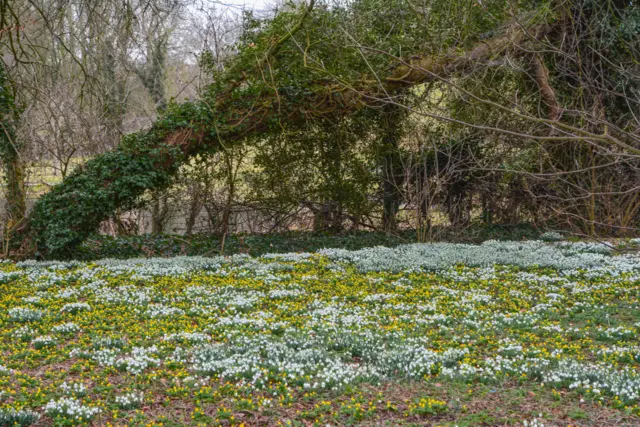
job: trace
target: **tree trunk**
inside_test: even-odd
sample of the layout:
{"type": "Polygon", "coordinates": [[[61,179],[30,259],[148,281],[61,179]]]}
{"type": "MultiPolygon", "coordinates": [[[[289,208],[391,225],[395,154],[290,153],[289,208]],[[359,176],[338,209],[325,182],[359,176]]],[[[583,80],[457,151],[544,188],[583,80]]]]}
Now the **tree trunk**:
{"type": "Polygon", "coordinates": [[[104,136],[110,148],[115,147],[122,137],[123,131],[123,122],[126,111],[126,82],[116,73],[116,69],[117,62],[115,56],[115,46],[111,43],[106,43],[101,49],[101,71],[104,89],[103,92],[103,105],[104,113],[102,116],[102,124],[104,131],[104,136]]]}
{"type": "Polygon", "coordinates": [[[187,218],[186,223],[186,229],[185,233],[187,236],[191,236],[198,216],[203,206],[202,199],[200,193],[196,190],[192,195],[192,199],[190,204],[187,218]]]}
{"type": "Polygon", "coordinates": [[[329,230],[332,222],[331,207],[331,202],[327,203],[323,203],[318,207],[314,207],[313,210],[314,219],[313,222],[313,231],[318,232],[323,232],[329,230]]]}
{"type": "Polygon", "coordinates": [[[4,169],[7,183],[5,216],[4,227],[4,238],[5,242],[10,243],[14,230],[18,228],[25,222],[27,209],[26,202],[25,169],[21,156],[17,155],[11,159],[5,160],[4,169]]]}
{"type": "Polygon", "coordinates": [[[7,186],[5,194],[6,199],[3,237],[4,243],[4,255],[8,254],[15,230],[25,224],[27,208],[26,204],[25,165],[20,152],[22,147],[17,138],[16,127],[19,117],[19,112],[3,65],[0,63],[0,160],[3,165],[7,186]]]}
{"type": "Polygon", "coordinates": [[[401,128],[400,124],[403,116],[402,111],[397,107],[393,105],[388,105],[383,108],[383,114],[382,121],[383,131],[381,145],[382,176],[383,208],[383,227],[386,232],[395,232],[397,229],[397,221],[396,217],[401,201],[401,190],[404,180],[404,170],[399,149],[399,143],[401,128]]]}
{"type": "Polygon", "coordinates": [[[166,107],[167,103],[165,93],[164,81],[167,50],[167,34],[160,34],[153,40],[149,40],[149,45],[147,51],[147,63],[145,69],[135,69],[144,87],[146,88],[154,103],[155,108],[159,111],[163,111],[166,107]]]}
{"type": "Polygon", "coordinates": [[[167,221],[167,217],[169,212],[168,199],[167,195],[162,195],[158,192],[154,192],[152,207],[152,233],[157,234],[163,233],[165,224],[167,221]]]}

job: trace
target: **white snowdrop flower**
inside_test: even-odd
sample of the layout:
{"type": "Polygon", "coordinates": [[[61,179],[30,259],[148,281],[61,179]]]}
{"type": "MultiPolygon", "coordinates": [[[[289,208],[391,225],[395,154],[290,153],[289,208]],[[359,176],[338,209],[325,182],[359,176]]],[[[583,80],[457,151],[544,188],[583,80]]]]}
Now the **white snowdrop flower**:
{"type": "MultiPolygon", "coordinates": [[[[18,410],[11,408],[0,408],[0,424],[8,426],[12,426],[16,425],[21,426],[26,426],[34,424],[39,420],[40,416],[39,414],[33,411],[24,409],[18,410]]],[[[3,397],[3,392],[0,392],[0,398],[3,397]]]]}
{"type": "Polygon", "coordinates": [[[137,408],[141,406],[144,400],[144,396],[142,392],[130,392],[119,395],[115,397],[115,402],[121,409],[128,410],[137,408]]]}
{"type": "Polygon", "coordinates": [[[32,342],[32,343],[36,349],[40,349],[46,347],[51,347],[56,345],[56,340],[52,337],[48,335],[44,336],[39,336],[35,338],[32,342]]]}
{"type": "Polygon", "coordinates": [[[24,297],[22,298],[23,302],[32,304],[36,304],[40,303],[42,298],[39,296],[30,296],[28,297],[24,297]]]}
{"type": "Polygon", "coordinates": [[[164,335],[163,340],[168,341],[183,342],[196,343],[200,343],[208,341],[211,339],[210,336],[202,333],[198,333],[180,332],[182,333],[166,334],[164,335]]]}
{"type": "Polygon", "coordinates": [[[79,302],[81,303],[70,303],[66,304],[62,307],[61,312],[66,313],[75,314],[79,312],[86,311],[91,311],[91,306],[87,303],[79,302]]]}
{"type": "Polygon", "coordinates": [[[28,326],[23,326],[21,327],[16,329],[12,332],[12,336],[23,341],[29,341],[33,338],[36,333],[36,331],[28,326]]]}
{"type": "Polygon", "coordinates": [[[9,320],[17,322],[32,322],[37,321],[43,318],[45,314],[45,312],[41,310],[33,309],[26,307],[17,307],[8,310],[9,320]]]}
{"type": "Polygon", "coordinates": [[[65,394],[77,397],[81,397],[87,394],[87,390],[86,386],[82,383],[74,383],[68,384],[67,382],[63,382],[60,386],[60,388],[65,394]]]}
{"type": "Polygon", "coordinates": [[[76,324],[72,322],[67,322],[69,323],[65,323],[57,325],[56,325],[52,328],[52,332],[56,333],[61,334],[75,333],[81,331],[80,327],[76,324]]]}
{"type": "Polygon", "coordinates": [[[182,309],[174,307],[168,307],[160,304],[156,304],[149,307],[145,313],[145,315],[151,318],[162,317],[166,317],[179,316],[184,314],[184,311],[182,309]]]}
{"type": "Polygon", "coordinates": [[[81,421],[88,421],[101,412],[101,409],[97,407],[87,406],[83,405],[80,401],[74,398],[68,398],[64,397],[57,400],[52,400],[47,403],[44,408],[44,412],[53,417],[61,417],[81,421]]]}

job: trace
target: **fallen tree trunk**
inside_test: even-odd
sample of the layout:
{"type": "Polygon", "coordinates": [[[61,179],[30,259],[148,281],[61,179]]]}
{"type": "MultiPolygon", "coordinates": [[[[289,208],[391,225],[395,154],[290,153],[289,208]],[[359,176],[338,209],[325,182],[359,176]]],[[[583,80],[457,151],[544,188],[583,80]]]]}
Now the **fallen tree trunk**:
{"type": "MultiPolygon", "coordinates": [[[[127,136],[116,150],[98,156],[88,161],[38,200],[30,214],[28,223],[21,231],[23,237],[20,246],[14,250],[14,257],[36,256],[62,258],[71,256],[75,248],[117,210],[133,208],[146,191],[167,186],[181,164],[194,155],[206,151],[214,151],[252,135],[280,129],[279,122],[293,126],[303,124],[311,117],[343,115],[365,107],[379,107],[389,93],[436,79],[441,75],[450,75],[468,70],[472,65],[492,58],[523,42],[531,34],[542,35],[546,30],[539,28],[532,32],[519,26],[506,28],[503,34],[484,41],[464,52],[451,52],[444,55],[425,55],[395,66],[382,81],[360,83],[348,86],[336,81],[314,85],[317,89],[311,93],[308,88],[268,90],[258,93],[248,90],[242,81],[232,83],[217,94],[213,103],[202,101],[171,106],[150,130],[127,136]]],[[[260,61],[256,66],[263,66],[265,61],[260,61]]]]}

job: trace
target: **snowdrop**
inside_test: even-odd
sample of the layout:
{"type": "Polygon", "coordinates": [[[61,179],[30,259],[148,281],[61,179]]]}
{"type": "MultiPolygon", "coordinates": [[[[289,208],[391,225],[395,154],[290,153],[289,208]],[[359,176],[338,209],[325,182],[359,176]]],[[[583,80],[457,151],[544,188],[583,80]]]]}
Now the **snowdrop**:
{"type": "Polygon", "coordinates": [[[130,392],[119,395],[115,397],[115,402],[121,409],[126,410],[134,409],[139,407],[143,404],[144,397],[143,393],[139,392],[130,392]]]}
{"type": "Polygon", "coordinates": [[[17,307],[11,309],[8,311],[9,319],[16,322],[34,322],[40,320],[45,316],[45,312],[41,310],[33,309],[26,307],[17,307]]]}
{"type": "Polygon", "coordinates": [[[64,397],[57,400],[51,400],[45,405],[44,410],[48,415],[55,417],[61,417],[79,421],[88,421],[101,412],[101,409],[97,407],[85,406],[78,400],[74,398],[68,398],[64,397]]]}
{"type": "Polygon", "coordinates": [[[75,314],[84,311],[91,311],[91,306],[87,303],[79,302],[76,303],[70,303],[66,304],[62,307],[61,312],[66,313],[75,314]]]}

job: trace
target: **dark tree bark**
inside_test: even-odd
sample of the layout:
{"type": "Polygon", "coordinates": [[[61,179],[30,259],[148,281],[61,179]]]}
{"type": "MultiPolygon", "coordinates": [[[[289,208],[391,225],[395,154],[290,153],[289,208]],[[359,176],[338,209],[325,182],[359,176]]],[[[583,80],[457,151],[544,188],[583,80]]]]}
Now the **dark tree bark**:
{"type": "Polygon", "coordinates": [[[397,229],[397,220],[396,218],[401,201],[402,195],[402,187],[404,183],[404,169],[399,148],[399,142],[401,135],[401,121],[404,115],[402,111],[397,107],[393,105],[387,105],[383,110],[382,124],[383,128],[383,132],[381,140],[381,159],[382,181],[381,185],[383,194],[383,226],[385,231],[394,233],[397,229]]]}
{"type": "Polygon", "coordinates": [[[25,180],[26,176],[25,166],[22,156],[20,143],[17,139],[16,124],[18,120],[19,112],[14,99],[12,89],[9,83],[3,64],[0,63],[0,161],[3,167],[7,185],[5,195],[6,200],[3,237],[5,244],[4,252],[7,252],[8,245],[11,243],[15,229],[23,225],[26,219],[27,208],[26,201],[27,197],[25,180]]]}

